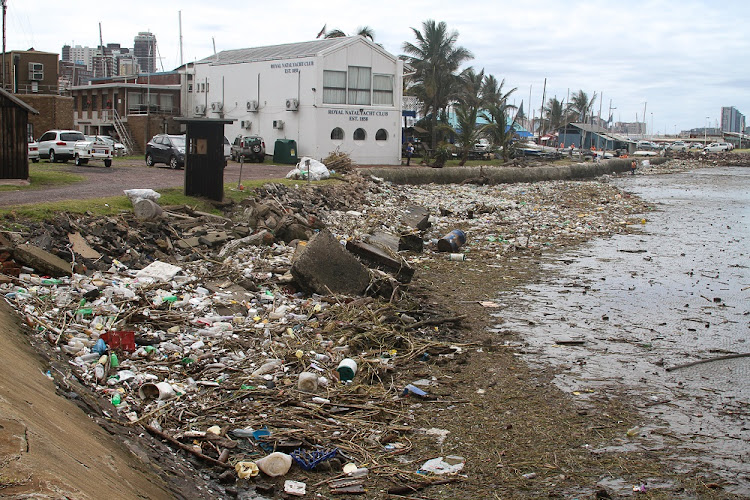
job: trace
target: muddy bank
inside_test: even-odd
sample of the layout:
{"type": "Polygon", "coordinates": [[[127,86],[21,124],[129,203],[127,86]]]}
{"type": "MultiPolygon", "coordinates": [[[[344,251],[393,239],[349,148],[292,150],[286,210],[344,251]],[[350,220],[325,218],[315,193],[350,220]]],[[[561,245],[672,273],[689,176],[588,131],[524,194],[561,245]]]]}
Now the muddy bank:
{"type": "MultiPolygon", "coordinates": [[[[598,163],[590,162],[567,165],[558,165],[538,164],[527,167],[492,167],[488,166],[480,167],[449,167],[437,169],[428,167],[390,168],[373,168],[368,170],[369,173],[396,184],[406,184],[417,185],[429,183],[444,184],[457,184],[474,179],[484,179],[484,183],[493,184],[546,181],[553,180],[566,180],[592,178],[607,174],[629,172],[632,159],[612,159],[598,163]]],[[[648,158],[649,162],[653,165],[658,165],[668,161],[664,158],[648,158]]]]}

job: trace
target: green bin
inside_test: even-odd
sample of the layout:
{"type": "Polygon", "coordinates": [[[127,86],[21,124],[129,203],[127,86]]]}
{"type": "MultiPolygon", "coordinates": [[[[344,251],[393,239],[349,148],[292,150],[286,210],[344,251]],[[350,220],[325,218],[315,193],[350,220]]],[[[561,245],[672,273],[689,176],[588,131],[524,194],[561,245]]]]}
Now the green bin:
{"type": "Polygon", "coordinates": [[[277,139],[275,142],[273,158],[273,163],[288,164],[295,164],[298,162],[297,151],[297,145],[295,140],[287,139],[277,139]]]}

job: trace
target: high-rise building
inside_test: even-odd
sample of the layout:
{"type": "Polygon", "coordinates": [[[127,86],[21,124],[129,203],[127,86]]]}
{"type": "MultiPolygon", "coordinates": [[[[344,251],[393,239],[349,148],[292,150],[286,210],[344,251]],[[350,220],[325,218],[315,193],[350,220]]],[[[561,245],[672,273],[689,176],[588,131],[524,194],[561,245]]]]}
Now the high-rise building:
{"type": "Polygon", "coordinates": [[[721,130],[724,132],[740,132],[744,130],[745,126],[745,116],[732,106],[733,107],[721,107],[721,130]]]}
{"type": "Polygon", "coordinates": [[[137,36],[134,39],[134,55],[142,72],[151,73],[155,72],[156,48],[156,38],[151,32],[139,32],[137,36]]]}

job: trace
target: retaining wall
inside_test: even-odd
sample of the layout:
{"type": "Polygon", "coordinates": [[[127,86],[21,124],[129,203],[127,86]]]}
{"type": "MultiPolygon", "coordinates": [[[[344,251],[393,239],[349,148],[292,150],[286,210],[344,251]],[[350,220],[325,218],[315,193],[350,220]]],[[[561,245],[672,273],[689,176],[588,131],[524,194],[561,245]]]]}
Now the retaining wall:
{"type": "MultiPolygon", "coordinates": [[[[533,166],[527,167],[484,166],[435,168],[427,167],[373,168],[366,171],[371,174],[397,184],[459,184],[469,179],[486,178],[490,184],[529,182],[552,180],[563,180],[591,178],[607,174],[629,172],[632,158],[627,159],[612,159],[597,163],[591,162],[566,165],[533,166]]],[[[654,165],[665,162],[666,158],[647,158],[654,165]]]]}

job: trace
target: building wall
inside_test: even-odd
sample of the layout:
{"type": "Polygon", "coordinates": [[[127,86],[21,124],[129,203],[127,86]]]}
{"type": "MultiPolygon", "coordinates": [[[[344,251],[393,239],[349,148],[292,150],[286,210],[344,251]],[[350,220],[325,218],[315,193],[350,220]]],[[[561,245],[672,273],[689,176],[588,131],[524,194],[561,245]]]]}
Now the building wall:
{"type": "Polygon", "coordinates": [[[231,140],[242,132],[263,136],[268,154],[272,154],[276,139],[292,139],[297,142],[298,155],[322,159],[337,149],[351,155],[352,159],[361,164],[400,164],[400,154],[402,63],[394,57],[375,48],[363,41],[358,41],[324,55],[315,57],[231,64],[196,63],[193,85],[193,105],[206,105],[206,117],[234,119],[234,123],[225,127],[225,135],[231,140]],[[323,70],[347,71],[349,66],[372,67],[372,74],[393,74],[393,106],[335,104],[323,103],[323,70]],[[332,140],[331,135],[334,128],[341,128],[344,132],[342,140],[332,140]],[[297,98],[299,105],[296,111],[287,110],[286,101],[297,98]],[[354,141],[354,132],[359,128],[365,131],[365,140],[354,141]],[[259,105],[257,112],[248,110],[247,101],[257,101],[259,105]],[[222,103],[221,111],[212,111],[212,103],[222,103]],[[385,140],[375,141],[379,130],[385,140]],[[249,129],[241,125],[250,122],[249,129]],[[278,128],[279,121],[283,122],[283,128],[278,128]]]}
{"type": "Polygon", "coordinates": [[[3,95],[0,95],[0,179],[29,179],[26,133],[28,111],[3,95]]]}
{"type": "Polygon", "coordinates": [[[6,90],[11,90],[18,94],[38,93],[43,94],[58,94],[58,54],[34,51],[12,51],[6,55],[6,90]],[[39,80],[29,79],[29,63],[38,63],[43,65],[43,78],[39,80]],[[35,86],[33,82],[36,82],[36,91],[35,86]],[[18,59],[16,64],[16,55],[18,59]]]}
{"type": "Polygon", "coordinates": [[[33,127],[33,136],[38,139],[46,130],[61,129],[75,129],[73,118],[73,98],[66,96],[25,94],[20,94],[15,96],[38,111],[40,115],[29,115],[28,121],[33,127]]]}

